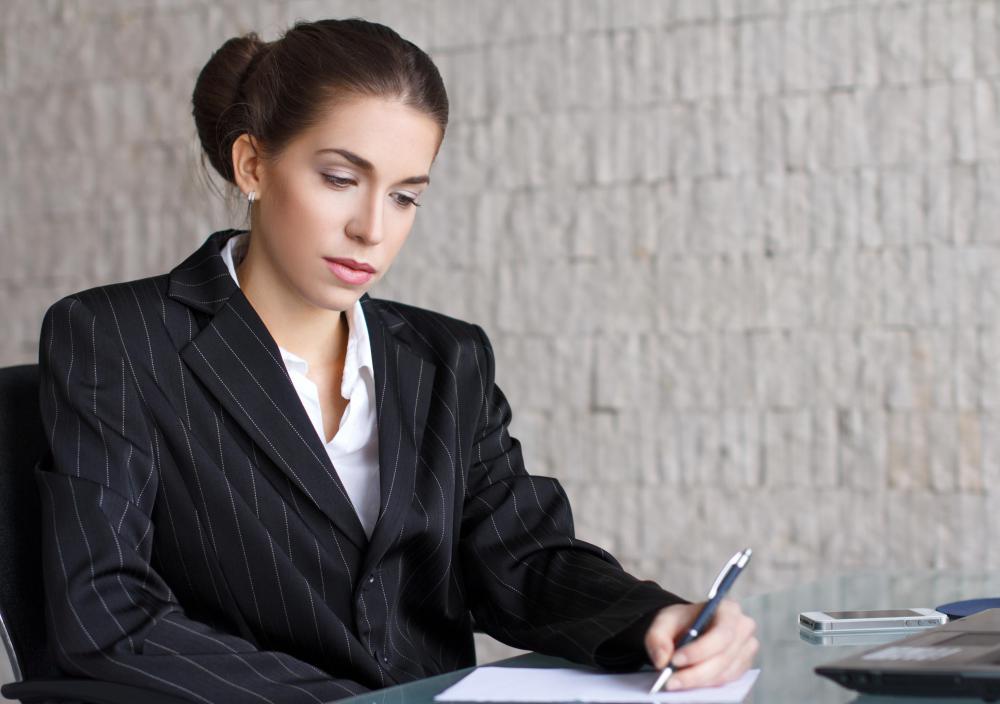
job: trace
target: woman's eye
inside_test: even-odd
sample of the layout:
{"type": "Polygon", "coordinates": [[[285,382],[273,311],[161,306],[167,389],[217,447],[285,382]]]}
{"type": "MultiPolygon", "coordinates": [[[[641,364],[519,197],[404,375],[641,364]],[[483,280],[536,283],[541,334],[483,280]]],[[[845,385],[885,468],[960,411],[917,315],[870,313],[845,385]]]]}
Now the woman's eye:
{"type": "MultiPolygon", "coordinates": [[[[338,176],[330,174],[322,174],[324,179],[333,186],[339,189],[343,189],[356,184],[355,180],[351,178],[338,176]]],[[[415,197],[407,195],[403,193],[393,193],[391,196],[398,206],[406,208],[413,206],[420,206],[421,204],[417,202],[415,197]]]]}
{"type": "Polygon", "coordinates": [[[404,207],[417,206],[418,208],[421,204],[417,202],[415,198],[401,193],[397,193],[392,195],[397,204],[404,207]]]}
{"type": "Polygon", "coordinates": [[[333,185],[339,188],[344,188],[354,183],[353,179],[331,175],[324,174],[324,179],[333,185]]]}

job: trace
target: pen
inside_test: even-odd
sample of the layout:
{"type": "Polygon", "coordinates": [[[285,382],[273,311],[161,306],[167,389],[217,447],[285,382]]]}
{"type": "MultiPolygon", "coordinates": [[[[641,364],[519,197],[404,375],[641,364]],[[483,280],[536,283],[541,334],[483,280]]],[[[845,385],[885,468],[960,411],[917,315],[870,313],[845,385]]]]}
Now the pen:
{"type": "MultiPolygon", "coordinates": [[[[676,644],[676,650],[700,636],[703,629],[707,626],[715,612],[718,605],[725,596],[751,557],[752,550],[748,548],[736,553],[726,564],[720,572],[708,593],[708,599],[691,626],[676,644]]],[[[669,679],[675,670],[671,660],[661,672],[648,694],[653,694],[660,690],[669,679]]]]}

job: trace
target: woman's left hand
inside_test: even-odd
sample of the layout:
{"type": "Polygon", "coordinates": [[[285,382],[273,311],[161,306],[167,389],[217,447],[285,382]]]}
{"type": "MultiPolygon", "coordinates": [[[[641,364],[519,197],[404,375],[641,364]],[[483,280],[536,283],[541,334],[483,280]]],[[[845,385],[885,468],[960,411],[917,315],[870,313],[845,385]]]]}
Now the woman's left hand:
{"type": "Polygon", "coordinates": [[[755,636],[756,622],[744,613],[736,601],[723,599],[707,629],[696,639],[674,652],[674,644],[694,621],[704,603],[671,605],[662,609],[654,619],[646,633],[644,642],[651,661],[657,669],[663,669],[671,660],[678,669],[668,680],[667,689],[671,690],[720,685],[738,678],[747,671],[759,648],[759,643],[755,636]]]}

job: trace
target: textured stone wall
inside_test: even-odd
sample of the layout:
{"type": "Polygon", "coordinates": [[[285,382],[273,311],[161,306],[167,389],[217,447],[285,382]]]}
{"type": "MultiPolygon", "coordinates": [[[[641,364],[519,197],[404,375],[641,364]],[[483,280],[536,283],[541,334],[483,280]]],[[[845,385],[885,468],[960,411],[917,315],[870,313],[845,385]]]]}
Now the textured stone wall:
{"type": "MultiPolygon", "coordinates": [[[[521,439],[530,471],[559,477],[573,501],[579,535],[608,547],[629,570],[697,598],[732,551],[750,544],[757,554],[736,596],[860,566],[1000,566],[1000,434],[995,432],[1000,411],[1000,3],[990,0],[396,0],[363,2],[5,0],[0,15],[0,218],[1,364],[35,361],[40,314],[60,295],[95,284],[166,271],[214,230],[240,224],[241,209],[228,209],[200,175],[189,101],[195,75],[212,50],[231,35],[256,28],[269,40],[296,18],[359,15],[388,23],[433,54],[449,87],[454,117],[410,241],[376,294],[426,306],[482,323],[498,351],[498,381],[514,407],[513,433],[521,439]]],[[[482,640],[486,657],[505,652],[482,640]]]]}

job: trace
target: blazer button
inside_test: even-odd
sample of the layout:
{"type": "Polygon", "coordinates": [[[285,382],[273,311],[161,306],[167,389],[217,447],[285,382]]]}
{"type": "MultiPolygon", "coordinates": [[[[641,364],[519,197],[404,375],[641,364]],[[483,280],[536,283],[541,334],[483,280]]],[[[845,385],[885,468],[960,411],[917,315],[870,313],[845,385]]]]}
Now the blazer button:
{"type": "Polygon", "coordinates": [[[370,584],[374,583],[375,579],[374,575],[373,575],[369,577],[368,583],[370,584]]]}

